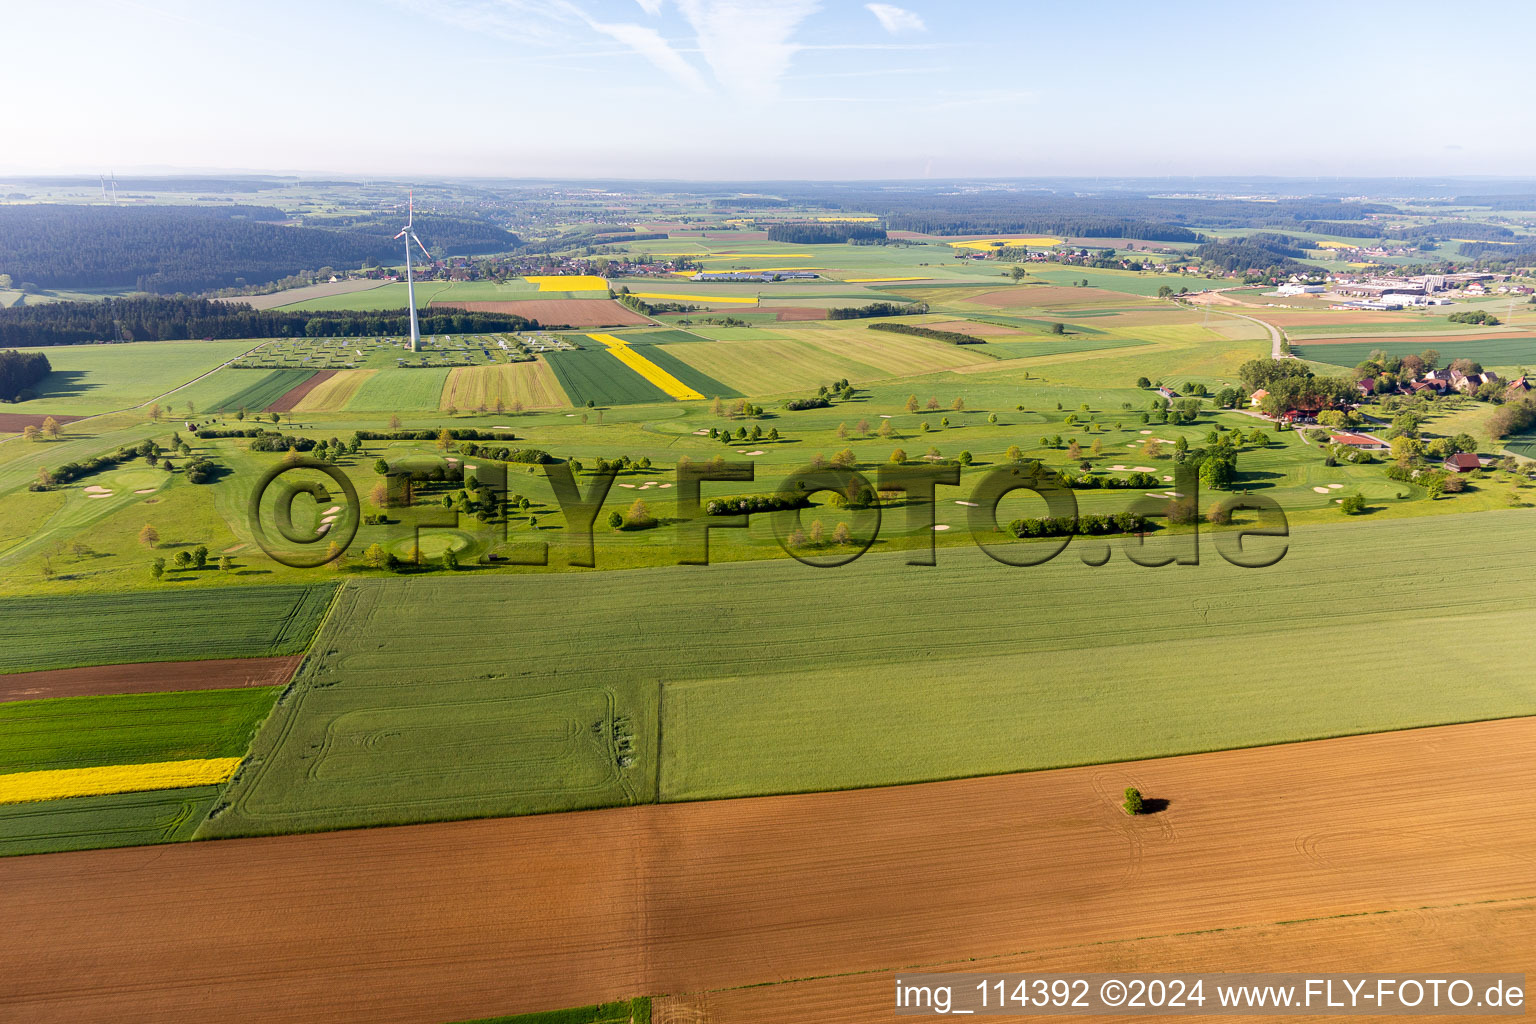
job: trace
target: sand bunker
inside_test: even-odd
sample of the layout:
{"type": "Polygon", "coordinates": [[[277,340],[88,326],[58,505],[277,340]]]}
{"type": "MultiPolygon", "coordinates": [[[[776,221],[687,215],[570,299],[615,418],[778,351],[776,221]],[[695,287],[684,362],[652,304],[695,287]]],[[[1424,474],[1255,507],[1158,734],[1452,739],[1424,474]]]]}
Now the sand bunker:
{"type": "Polygon", "coordinates": [[[1329,488],[1325,486],[1316,486],[1312,488],[1316,493],[1325,494],[1329,493],[1329,488]]]}
{"type": "Polygon", "coordinates": [[[978,503],[964,500],[956,500],[955,504],[970,507],[979,507],[978,503]]]}
{"type": "Polygon", "coordinates": [[[84,488],[84,493],[91,495],[97,495],[95,494],[105,495],[113,493],[112,490],[99,485],[89,485],[84,488]]]}
{"type": "Polygon", "coordinates": [[[1161,443],[1170,444],[1176,443],[1174,440],[1161,438],[1153,438],[1161,443]]]}
{"type": "Polygon", "coordinates": [[[660,489],[665,489],[670,488],[674,485],[670,483],[664,483],[659,485],[660,489]]]}
{"type": "Polygon", "coordinates": [[[633,489],[637,486],[632,483],[620,483],[619,485],[620,487],[633,489]]]}
{"type": "Polygon", "coordinates": [[[1142,430],[1138,433],[1145,435],[1149,435],[1153,432],[1150,430],[1142,430]]]}
{"type": "Polygon", "coordinates": [[[1330,489],[1342,489],[1345,485],[1341,483],[1332,483],[1326,486],[1330,489]]]}
{"type": "Polygon", "coordinates": [[[1107,467],[1113,471],[1124,471],[1128,468],[1122,464],[1118,464],[1107,467]]]}
{"type": "Polygon", "coordinates": [[[1163,475],[1162,478],[1163,482],[1170,482],[1175,478],[1170,475],[1163,475]]]}
{"type": "Polygon", "coordinates": [[[704,428],[694,431],[693,434],[696,435],[703,436],[708,434],[708,428],[704,428]]]}
{"type": "Polygon", "coordinates": [[[765,450],[753,450],[755,451],[745,452],[749,456],[759,456],[765,454],[765,450]]]}
{"type": "Polygon", "coordinates": [[[1151,473],[1155,471],[1154,467],[1142,466],[1137,466],[1132,469],[1133,472],[1151,473]]]}
{"type": "Polygon", "coordinates": [[[324,511],[326,516],[333,516],[342,511],[342,506],[333,506],[324,511]]]}
{"type": "Polygon", "coordinates": [[[949,530],[951,527],[946,524],[935,524],[932,529],[935,531],[941,532],[949,530]]]}
{"type": "Polygon", "coordinates": [[[155,488],[148,488],[144,489],[140,489],[133,491],[137,495],[143,495],[152,494],[155,492],[155,488]]]}

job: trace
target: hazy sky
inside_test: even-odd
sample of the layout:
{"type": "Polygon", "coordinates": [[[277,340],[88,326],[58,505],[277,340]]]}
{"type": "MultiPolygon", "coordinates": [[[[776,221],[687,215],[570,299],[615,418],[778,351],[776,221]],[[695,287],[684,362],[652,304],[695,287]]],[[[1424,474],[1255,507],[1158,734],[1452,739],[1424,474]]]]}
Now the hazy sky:
{"type": "Polygon", "coordinates": [[[432,0],[259,0],[12,0],[7,4],[0,92],[6,98],[0,172],[86,172],[179,168],[406,175],[906,178],[1075,174],[1529,174],[1536,164],[1528,49],[1536,8],[1529,0],[1462,5],[1404,2],[1292,3],[993,0],[432,0]]]}

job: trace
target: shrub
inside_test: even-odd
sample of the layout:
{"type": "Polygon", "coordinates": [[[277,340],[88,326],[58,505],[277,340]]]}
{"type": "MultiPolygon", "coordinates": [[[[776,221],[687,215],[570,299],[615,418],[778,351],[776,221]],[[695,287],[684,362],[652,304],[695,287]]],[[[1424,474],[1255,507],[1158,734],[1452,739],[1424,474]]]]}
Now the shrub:
{"type": "Polygon", "coordinates": [[[1134,787],[1128,787],[1125,791],[1122,807],[1127,814],[1133,816],[1143,814],[1145,807],[1145,802],[1139,790],[1134,787]]]}

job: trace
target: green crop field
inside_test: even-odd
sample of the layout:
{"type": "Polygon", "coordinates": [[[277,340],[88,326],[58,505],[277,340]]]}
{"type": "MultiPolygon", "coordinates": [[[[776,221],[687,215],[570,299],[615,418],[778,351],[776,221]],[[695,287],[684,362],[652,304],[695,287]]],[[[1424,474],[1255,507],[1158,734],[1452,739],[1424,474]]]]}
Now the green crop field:
{"type": "Polygon", "coordinates": [[[1048,340],[1044,336],[1038,340],[1000,341],[988,340],[983,351],[1007,359],[1026,357],[1037,357],[1141,346],[1150,342],[1129,338],[1115,338],[1097,332],[1094,336],[1077,338],[1069,337],[1057,340],[1048,340]]]}
{"type": "Polygon", "coordinates": [[[631,1000],[558,1010],[489,1018],[466,1022],[461,1024],[651,1024],[651,1001],[649,997],[639,997],[631,1000]]]}
{"type": "Polygon", "coordinates": [[[227,379],[242,386],[204,411],[211,413],[231,413],[242,410],[254,413],[263,411],[289,391],[313,377],[316,371],[308,369],[276,369],[264,373],[257,371],[226,371],[227,379]]]}
{"type": "Polygon", "coordinates": [[[561,636],[571,636],[567,655],[577,657],[579,608],[562,604],[543,606],[548,628],[510,633],[485,627],[511,609],[495,596],[497,588],[454,593],[444,605],[445,592],[377,580],[347,585],[326,634],[253,746],[253,760],[231,786],[228,807],[199,831],[210,836],[310,830],[422,820],[541,812],[650,801],[656,793],[656,687],[644,681],[655,669],[637,661],[622,672],[598,677],[572,662],[573,671],[524,670],[524,645],[562,647],[561,636]]]}
{"type": "Polygon", "coordinates": [[[683,383],[706,397],[733,398],[743,397],[742,393],[705,374],[679,359],[666,348],[659,345],[647,345],[641,354],[659,368],[671,374],[683,383]]]}
{"type": "Polygon", "coordinates": [[[444,387],[450,372],[449,367],[384,368],[365,381],[345,407],[347,412],[409,412],[435,410],[439,408],[444,387]]]}
{"type": "Polygon", "coordinates": [[[281,687],[253,687],[236,689],[81,697],[0,703],[0,733],[6,740],[0,747],[0,774],[169,761],[243,756],[257,725],[267,714],[281,687]]]}
{"type": "Polygon", "coordinates": [[[602,347],[580,350],[545,353],[544,358],[573,404],[580,406],[592,401],[602,405],[619,405],[670,401],[668,396],[602,347]]]}
{"type": "MultiPolygon", "coordinates": [[[[128,344],[59,346],[21,351],[41,351],[47,356],[53,371],[38,388],[39,397],[29,401],[4,406],[5,412],[71,415],[92,415],[147,403],[234,358],[258,344],[250,341],[192,342],[145,342],[128,344]]],[[[172,396],[167,402],[180,401],[179,396],[172,396]]]]}
{"type": "Polygon", "coordinates": [[[1384,339],[1370,342],[1317,345],[1292,345],[1292,353],[1300,358],[1343,367],[1352,367],[1379,351],[1392,356],[1416,355],[1431,347],[1441,354],[1441,361],[1444,366],[1456,359],[1470,358],[1486,366],[1511,367],[1536,366],[1536,336],[1487,335],[1483,337],[1452,341],[1441,339],[1431,343],[1409,339],[1384,339]]]}
{"type": "Polygon", "coordinates": [[[180,789],[141,792],[0,805],[0,856],[20,855],[168,842],[188,839],[212,807],[221,789],[215,785],[180,789]]]}
{"type": "MultiPolygon", "coordinates": [[[[902,555],[871,555],[835,572],[784,561],[633,570],[612,576],[599,589],[572,575],[528,576],[511,589],[492,579],[350,584],[291,700],[277,710],[254,744],[255,761],[229,792],[232,806],[198,833],[217,836],[592,806],[649,799],[679,800],[852,787],[1120,760],[1536,712],[1536,684],[1522,666],[1534,650],[1525,621],[1523,574],[1450,574],[1420,553],[1466,536],[1467,516],[1296,527],[1283,560],[1268,569],[1238,569],[1220,558],[1207,534],[1198,565],[1143,568],[1116,552],[1106,566],[1086,567],[1072,548],[1045,567],[1009,568],[968,547],[942,549],[938,568],[909,567],[902,555]],[[487,639],[481,620],[502,621],[534,608],[551,621],[508,642],[487,639]],[[617,768],[609,738],[628,721],[635,763],[617,768]],[[1506,640],[1483,648],[1461,642],[1469,619],[1506,640]],[[1374,637],[1413,634],[1412,645],[1376,644],[1374,637]]],[[[1476,529],[1488,545],[1517,544],[1536,524],[1536,511],[1480,513],[1476,529]]]]}
{"type": "Polygon", "coordinates": [[[335,586],[317,581],[314,585],[255,587],[227,593],[214,600],[207,592],[166,590],[148,594],[57,595],[44,602],[26,598],[0,599],[0,619],[6,626],[0,633],[0,671],[9,673],[92,665],[286,655],[304,650],[331,601],[335,586]]]}

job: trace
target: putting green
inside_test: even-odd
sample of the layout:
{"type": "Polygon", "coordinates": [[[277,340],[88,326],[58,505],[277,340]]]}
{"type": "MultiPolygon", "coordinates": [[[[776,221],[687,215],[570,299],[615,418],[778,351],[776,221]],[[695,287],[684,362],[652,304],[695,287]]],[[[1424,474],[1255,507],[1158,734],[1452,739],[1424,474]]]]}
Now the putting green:
{"type": "Polygon", "coordinates": [[[433,530],[422,533],[418,545],[409,537],[400,540],[391,545],[391,549],[397,557],[408,559],[412,557],[413,548],[418,547],[423,560],[439,558],[450,549],[459,554],[473,547],[475,543],[474,539],[464,532],[450,530],[433,530]]]}
{"type": "Polygon", "coordinates": [[[151,469],[134,469],[111,474],[105,482],[104,486],[116,491],[159,488],[170,478],[164,471],[151,469]]]}

